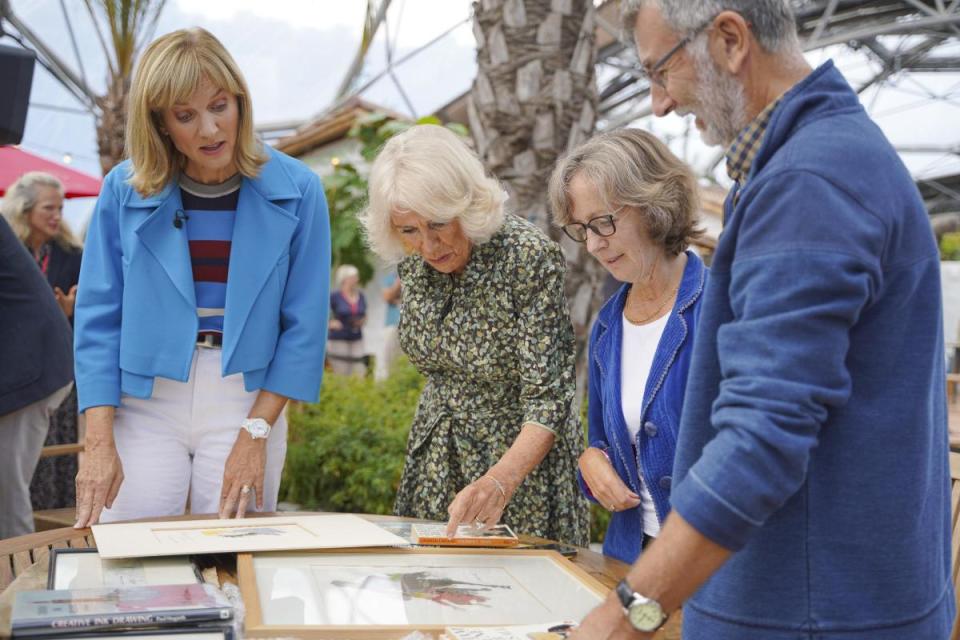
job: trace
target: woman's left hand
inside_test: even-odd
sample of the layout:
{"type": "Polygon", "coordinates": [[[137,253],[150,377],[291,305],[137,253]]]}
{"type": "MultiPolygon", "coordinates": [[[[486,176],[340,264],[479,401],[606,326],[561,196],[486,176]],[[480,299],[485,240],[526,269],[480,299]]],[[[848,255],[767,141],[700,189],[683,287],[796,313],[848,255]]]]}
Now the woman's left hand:
{"type": "Polygon", "coordinates": [[[492,526],[498,523],[501,516],[515,489],[505,478],[496,478],[491,474],[486,474],[462,489],[448,507],[448,512],[450,516],[446,532],[447,537],[453,537],[456,533],[458,525],[462,523],[474,523],[486,526],[492,526]]]}
{"type": "Polygon", "coordinates": [[[263,487],[266,459],[266,449],[267,439],[253,439],[246,430],[241,429],[225,464],[221,493],[219,515],[220,519],[233,517],[234,512],[237,518],[244,518],[251,496],[254,492],[258,510],[263,508],[263,487]]]}

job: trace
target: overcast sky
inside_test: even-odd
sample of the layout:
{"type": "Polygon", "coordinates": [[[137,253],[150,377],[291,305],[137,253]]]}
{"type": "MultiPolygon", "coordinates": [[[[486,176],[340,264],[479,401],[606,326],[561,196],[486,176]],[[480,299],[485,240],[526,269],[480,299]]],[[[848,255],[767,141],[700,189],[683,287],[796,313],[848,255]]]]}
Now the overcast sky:
{"type": "MultiPolygon", "coordinates": [[[[311,117],[328,106],[357,48],[361,33],[366,0],[168,0],[155,35],[198,24],[217,34],[237,60],[251,87],[257,124],[311,117]]],[[[386,67],[386,33],[393,44],[393,58],[398,58],[459,24],[452,32],[395,70],[416,115],[426,115],[470,88],[476,70],[473,34],[469,22],[471,0],[392,0],[385,33],[382,29],[369,56],[364,78],[371,78],[386,67]]],[[[960,77],[955,73],[895,77],[882,91],[867,91],[860,97],[891,140],[898,145],[960,145],[960,77]],[[934,101],[931,96],[953,97],[953,101],[934,101]]],[[[60,162],[67,155],[76,168],[99,175],[93,117],[78,111],[82,106],[44,70],[37,66],[23,147],[60,162]]],[[[95,90],[105,86],[105,62],[82,0],[65,0],[66,16],[59,0],[12,0],[13,11],[73,67],[81,69],[70,43],[68,21],[77,37],[83,72],[95,90]]],[[[674,117],[640,124],[669,139],[674,150],[702,170],[718,152],[700,145],[698,136],[681,118],[674,117]]],[[[908,154],[902,156],[915,175],[927,177],[960,171],[960,158],[944,153],[908,154]]],[[[866,57],[835,48],[808,56],[814,66],[832,55],[854,85],[876,72],[866,57]]],[[[366,99],[403,113],[412,111],[388,75],[363,94],[366,99]]],[[[713,172],[723,184],[722,170],[713,172]]],[[[960,55],[960,45],[954,44],[955,55],[960,55]]],[[[13,44],[6,37],[0,43],[13,44]]]]}

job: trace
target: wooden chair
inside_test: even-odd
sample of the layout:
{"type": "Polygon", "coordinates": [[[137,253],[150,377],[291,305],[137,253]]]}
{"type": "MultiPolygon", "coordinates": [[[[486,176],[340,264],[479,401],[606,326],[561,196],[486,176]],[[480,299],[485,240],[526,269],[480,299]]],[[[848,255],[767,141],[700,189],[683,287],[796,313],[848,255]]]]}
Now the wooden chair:
{"type": "Polygon", "coordinates": [[[4,590],[22,571],[49,555],[51,548],[87,548],[94,545],[94,540],[90,529],[78,530],[76,536],[64,538],[63,529],[55,531],[46,531],[8,540],[0,541],[0,591],[4,590]]]}
{"type": "MultiPolygon", "coordinates": [[[[958,579],[960,575],[960,527],[957,522],[960,518],[960,453],[952,451],[949,455],[951,476],[951,494],[952,536],[951,544],[952,556],[952,576],[954,585],[958,598],[958,605],[960,605],[960,583],[958,579]]],[[[960,640],[960,616],[954,623],[951,640],[960,640]]]]}

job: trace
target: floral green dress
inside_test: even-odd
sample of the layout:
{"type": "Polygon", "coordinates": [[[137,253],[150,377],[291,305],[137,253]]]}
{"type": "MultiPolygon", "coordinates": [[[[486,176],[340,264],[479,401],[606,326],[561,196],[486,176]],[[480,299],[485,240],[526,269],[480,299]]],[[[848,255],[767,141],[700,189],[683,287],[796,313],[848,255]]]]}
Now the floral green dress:
{"type": "Polygon", "coordinates": [[[488,242],[473,247],[471,258],[461,275],[449,275],[436,271],[415,254],[398,265],[404,297],[399,332],[401,347],[426,380],[409,436],[406,460],[395,507],[395,514],[443,521],[449,518],[446,509],[460,489],[482,476],[511,446],[525,423],[536,423],[556,433],[552,450],[520,485],[500,519],[518,531],[584,546],[588,540],[588,510],[576,482],[577,461],[583,446],[579,418],[571,407],[575,391],[575,343],[564,292],[565,261],[559,247],[530,223],[508,214],[502,227],[488,242]]]}

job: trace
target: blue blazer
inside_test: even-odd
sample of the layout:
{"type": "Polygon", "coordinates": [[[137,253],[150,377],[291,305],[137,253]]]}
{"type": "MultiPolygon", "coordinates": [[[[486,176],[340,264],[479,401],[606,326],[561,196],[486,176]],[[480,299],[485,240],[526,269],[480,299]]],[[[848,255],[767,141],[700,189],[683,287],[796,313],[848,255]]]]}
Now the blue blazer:
{"type": "MultiPolygon", "coordinates": [[[[625,284],[602,307],[592,330],[589,347],[588,445],[606,451],[616,472],[631,490],[640,495],[639,468],[643,468],[643,479],[655,503],[658,518],[662,523],[669,512],[673,464],[681,412],[694,340],[694,331],[699,315],[699,305],[708,270],[697,255],[687,251],[687,262],[674,305],[657,349],[645,389],[621,390],[622,316],[629,285],[625,284]],[[622,393],[643,393],[642,427],[635,443],[631,439],[623,416],[622,393]]],[[[642,510],[638,507],[613,513],[604,540],[603,553],[631,564],[639,554],[643,538],[642,510]]],[[[587,497],[594,499],[578,471],[581,487],[587,497]]]]}
{"type": "MultiPolygon", "coordinates": [[[[80,410],[101,405],[119,406],[121,393],[142,398],[151,397],[155,376],[181,381],[188,379],[199,324],[186,229],[173,226],[174,216],[182,207],[180,188],[173,182],[156,195],[142,197],[126,182],[131,170],[129,160],[115,167],[106,178],[87,234],[75,311],[75,367],[80,410]]],[[[268,148],[269,158],[256,178],[242,180],[232,241],[225,307],[222,353],[222,375],[242,373],[247,391],[262,389],[299,400],[314,401],[318,397],[322,376],[327,326],[331,253],[329,219],[325,196],[318,176],[300,162],[268,148]]]]}

